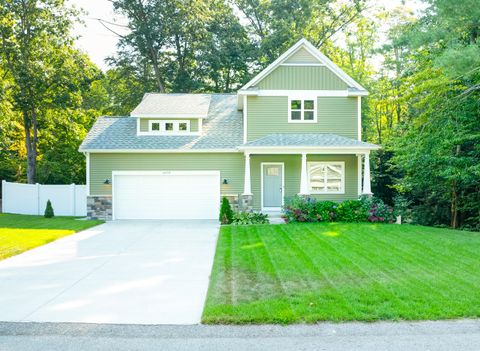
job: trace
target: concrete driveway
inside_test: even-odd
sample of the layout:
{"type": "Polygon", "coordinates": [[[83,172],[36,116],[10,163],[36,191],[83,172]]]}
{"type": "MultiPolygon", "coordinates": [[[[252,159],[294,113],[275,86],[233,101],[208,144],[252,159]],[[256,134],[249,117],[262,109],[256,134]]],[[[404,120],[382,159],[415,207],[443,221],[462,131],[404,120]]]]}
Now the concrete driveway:
{"type": "Polygon", "coordinates": [[[136,324],[199,324],[208,287],[209,277],[214,256],[219,224],[215,221],[114,221],[59,240],[0,262],[0,321],[70,322],[136,324]]]}

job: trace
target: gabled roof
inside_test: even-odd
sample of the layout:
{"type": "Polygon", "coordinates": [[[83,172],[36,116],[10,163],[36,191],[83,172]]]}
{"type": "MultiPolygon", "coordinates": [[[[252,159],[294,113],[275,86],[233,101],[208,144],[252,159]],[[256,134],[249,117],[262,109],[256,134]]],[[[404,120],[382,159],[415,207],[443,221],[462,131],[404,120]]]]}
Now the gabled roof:
{"type": "Polygon", "coordinates": [[[202,134],[181,136],[175,135],[163,135],[159,136],[151,135],[137,136],[137,118],[125,117],[100,117],[93,126],[80,146],[79,151],[86,152],[91,152],[154,151],[170,151],[174,152],[212,150],[235,150],[243,141],[243,130],[242,113],[236,109],[236,96],[232,94],[212,94],[207,117],[203,122],[202,134]]]}
{"type": "Polygon", "coordinates": [[[261,148],[306,147],[345,148],[368,149],[376,149],[380,148],[379,146],[334,134],[328,134],[308,133],[304,134],[292,133],[276,133],[254,140],[242,145],[241,149],[256,148],[261,148]]]}
{"type": "Polygon", "coordinates": [[[211,94],[182,94],[174,93],[170,94],[154,93],[147,93],[143,98],[139,105],[131,112],[131,117],[159,117],[182,118],[186,117],[197,118],[206,118],[208,113],[211,98],[211,94]]]}
{"type": "Polygon", "coordinates": [[[366,92],[366,89],[361,86],[361,85],[348,75],[329,59],[304,38],[300,40],[251,80],[239,90],[240,93],[254,86],[280,65],[288,60],[293,55],[300,50],[305,50],[318,60],[322,64],[328,68],[349,86],[349,87],[359,91],[366,92]]]}

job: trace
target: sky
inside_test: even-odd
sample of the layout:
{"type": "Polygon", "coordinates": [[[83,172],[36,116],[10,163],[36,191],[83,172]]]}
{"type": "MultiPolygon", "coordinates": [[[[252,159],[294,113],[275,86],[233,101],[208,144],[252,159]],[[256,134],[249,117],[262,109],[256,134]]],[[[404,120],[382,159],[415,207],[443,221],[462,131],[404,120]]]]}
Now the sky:
{"type": "MultiPolygon", "coordinates": [[[[98,19],[125,25],[127,21],[124,17],[114,14],[113,8],[111,2],[107,0],[68,0],[70,4],[78,8],[82,8],[87,13],[80,16],[84,24],[76,24],[74,28],[73,35],[78,36],[77,47],[86,52],[97,66],[103,70],[107,70],[108,66],[105,62],[105,58],[114,55],[116,51],[116,47],[119,37],[103,26],[98,19]]],[[[372,6],[384,6],[387,10],[391,10],[405,2],[407,6],[417,11],[425,6],[418,0],[371,0],[372,6]]],[[[127,30],[119,26],[108,25],[113,29],[121,34],[125,34],[127,30]]]]}

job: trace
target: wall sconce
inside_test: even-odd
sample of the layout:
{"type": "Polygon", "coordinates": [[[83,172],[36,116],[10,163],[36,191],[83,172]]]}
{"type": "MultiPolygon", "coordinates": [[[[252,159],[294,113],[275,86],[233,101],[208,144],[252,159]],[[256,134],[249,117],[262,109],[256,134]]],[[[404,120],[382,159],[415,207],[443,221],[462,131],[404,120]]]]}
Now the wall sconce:
{"type": "Polygon", "coordinates": [[[223,178],[223,183],[224,185],[228,184],[228,180],[225,178],[224,180],[223,178]]]}
{"type": "Polygon", "coordinates": [[[103,183],[106,185],[110,184],[110,180],[109,179],[105,179],[103,183]]]}

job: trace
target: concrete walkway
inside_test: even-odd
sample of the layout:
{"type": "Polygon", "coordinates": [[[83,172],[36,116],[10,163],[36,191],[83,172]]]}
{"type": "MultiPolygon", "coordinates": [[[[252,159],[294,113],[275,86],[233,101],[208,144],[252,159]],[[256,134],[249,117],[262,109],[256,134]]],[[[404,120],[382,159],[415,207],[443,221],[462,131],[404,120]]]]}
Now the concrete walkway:
{"type": "Polygon", "coordinates": [[[480,320],[462,320],[458,321],[416,322],[346,323],[342,324],[322,323],[317,325],[269,326],[158,326],[122,325],[10,323],[0,323],[0,351],[18,351],[29,350],[69,351],[98,350],[106,351],[147,350],[186,350],[190,351],[201,350],[215,351],[219,350],[240,351],[273,350],[277,351],[292,350],[371,351],[375,350],[406,351],[436,351],[457,350],[468,351],[479,350],[480,340],[480,320]]]}
{"type": "Polygon", "coordinates": [[[70,322],[144,324],[194,324],[199,323],[207,291],[218,231],[217,221],[114,221],[67,237],[0,262],[0,321],[70,322]]]}

